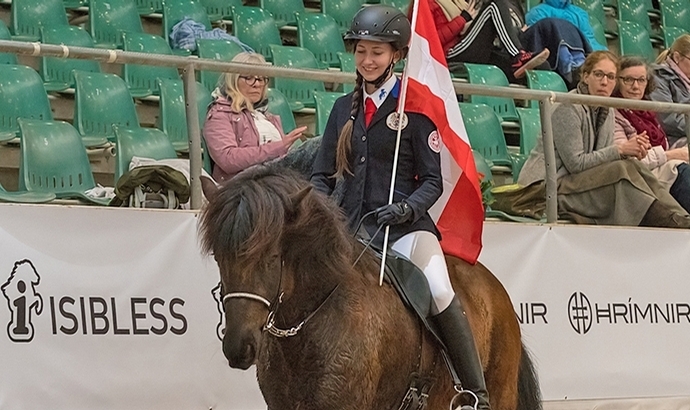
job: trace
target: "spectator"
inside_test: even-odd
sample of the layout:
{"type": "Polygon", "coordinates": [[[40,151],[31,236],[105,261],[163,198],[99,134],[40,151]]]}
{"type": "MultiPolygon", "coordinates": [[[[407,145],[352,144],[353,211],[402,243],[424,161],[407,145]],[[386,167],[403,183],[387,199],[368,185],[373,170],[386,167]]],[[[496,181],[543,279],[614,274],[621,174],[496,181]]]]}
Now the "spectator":
{"type": "MultiPolygon", "coordinates": [[[[279,117],[267,112],[267,93],[268,77],[233,73],[226,73],[220,76],[218,88],[213,91],[214,100],[209,107],[203,133],[213,164],[212,177],[219,182],[230,178],[244,169],[284,155],[292,144],[300,137],[307,127],[299,127],[285,135],[279,117]]],[[[256,64],[266,64],[264,57],[256,53],[242,52],[233,58],[232,62],[256,64]]]]}
{"type": "MultiPolygon", "coordinates": [[[[588,223],[614,225],[630,225],[690,228],[690,216],[671,196],[649,170],[634,158],[642,159],[646,156],[648,141],[646,137],[636,136],[621,144],[614,144],[614,110],[610,108],[565,103],[557,105],[552,114],[552,127],[556,158],[555,163],[557,177],[559,214],[580,223],[588,223]]],[[[618,57],[607,51],[597,51],[589,55],[582,67],[582,80],[571,93],[607,97],[611,95],[615,85],[618,57]]],[[[543,181],[545,177],[544,148],[540,139],[519,174],[518,183],[526,186],[543,181]]]]}
{"type": "MultiPolygon", "coordinates": [[[[615,114],[614,141],[618,144],[622,144],[635,137],[641,136],[648,139],[650,144],[647,154],[641,161],[669,191],[674,198],[686,211],[690,211],[690,167],[687,163],[689,154],[686,147],[670,149],[665,133],[659,123],[655,112],[651,111],[624,109],[616,109],[615,114]]],[[[656,87],[651,71],[644,59],[637,57],[622,57],[618,66],[618,80],[614,96],[637,100],[648,99],[649,93],[656,87]]]]}
{"type": "Polygon", "coordinates": [[[606,46],[601,44],[595,39],[593,29],[589,21],[589,15],[585,10],[572,4],[572,0],[544,0],[543,2],[530,10],[526,15],[526,22],[528,26],[532,26],[542,19],[549,18],[556,18],[566,20],[579,29],[588,41],[593,50],[607,50],[606,46]]]}
{"type": "Polygon", "coordinates": [[[494,46],[494,40],[498,37],[506,51],[510,56],[510,70],[506,73],[510,79],[524,77],[526,70],[535,68],[545,62],[549,55],[549,51],[545,49],[536,54],[525,50],[522,46],[519,38],[520,30],[513,21],[517,13],[514,6],[506,0],[491,0],[480,9],[480,0],[471,0],[467,3],[462,2],[461,7],[451,0],[427,0],[434,19],[435,25],[449,64],[456,63],[465,63],[494,64],[492,53],[494,46]]]}
{"type": "MultiPolygon", "coordinates": [[[[690,104],[690,35],[684,34],[676,39],[668,50],[662,51],[656,61],[657,65],[653,66],[656,84],[656,89],[650,93],[650,99],[654,101],[690,104]]],[[[687,142],[685,131],[685,119],[683,114],[679,113],[658,112],[657,116],[666,134],[671,148],[686,146],[687,142]]]]}

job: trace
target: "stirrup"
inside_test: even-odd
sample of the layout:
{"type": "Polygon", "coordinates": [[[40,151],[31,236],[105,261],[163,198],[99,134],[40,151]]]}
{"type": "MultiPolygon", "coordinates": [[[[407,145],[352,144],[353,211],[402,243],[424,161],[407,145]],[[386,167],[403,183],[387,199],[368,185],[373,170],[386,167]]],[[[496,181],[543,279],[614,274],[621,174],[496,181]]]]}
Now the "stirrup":
{"type": "Polygon", "coordinates": [[[478,410],[479,401],[478,397],[473,391],[462,388],[462,386],[457,386],[457,385],[453,387],[457,392],[451,400],[449,407],[449,410],[460,410],[464,408],[470,407],[474,410],[478,410]],[[474,399],[474,404],[470,406],[471,405],[463,405],[459,403],[457,407],[455,407],[456,401],[460,399],[463,395],[468,395],[474,399]]]}

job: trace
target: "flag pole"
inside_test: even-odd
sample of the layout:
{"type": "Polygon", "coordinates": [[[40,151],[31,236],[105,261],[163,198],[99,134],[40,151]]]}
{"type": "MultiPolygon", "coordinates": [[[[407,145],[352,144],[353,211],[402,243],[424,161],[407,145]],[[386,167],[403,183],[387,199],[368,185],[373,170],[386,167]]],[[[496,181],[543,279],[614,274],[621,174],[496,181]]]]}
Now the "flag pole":
{"type": "MultiPolygon", "coordinates": [[[[393,203],[396,176],[397,172],[399,153],[404,111],[407,91],[408,79],[406,74],[407,68],[407,64],[403,72],[402,81],[397,110],[398,119],[396,141],[391,179],[389,193],[388,205],[393,203]]],[[[379,278],[379,286],[382,286],[385,269],[385,264],[389,239],[390,224],[385,227],[379,278]]],[[[416,26],[418,10],[418,0],[413,0],[413,9],[411,25],[411,33],[410,42],[414,35],[416,26]]]]}

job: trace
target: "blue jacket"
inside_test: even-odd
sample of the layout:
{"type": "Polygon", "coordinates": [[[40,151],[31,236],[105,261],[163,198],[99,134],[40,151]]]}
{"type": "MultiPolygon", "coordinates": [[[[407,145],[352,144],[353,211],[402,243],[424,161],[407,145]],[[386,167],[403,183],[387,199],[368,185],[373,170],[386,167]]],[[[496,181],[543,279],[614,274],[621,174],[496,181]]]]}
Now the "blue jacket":
{"type": "Polygon", "coordinates": [[[530,10],[525,16],[526,24],[530,26],[534,24],[538,21],[545,18],[558,18],[568,21],[580,30],[594,51],[601,50],[607,50],[607,47],[598,43],[594,36],[593,30],[589,20],[589,16],[587,12],[581,8],[573,5],[571,0],[543,0],[543,2],[530,10]]]}
{"type": "MultiPolygon", "coordinates": [[[[346,174],[344,178],[344,195],[340,205],[348,219],[350,230],[355,230],[362,216],[388,203],[396,136],[396,132],[387,125],[386,118],[396,110],[398,93],[394,89],[375,113],[369,126],[365,127],[363,109],[361,105],[354,122],[352,139],[351,170],[355,175],[346,174]]],[[[435,125],[423,114],[406,113],[409,123],[402,131],[395,190],[393,202],[406,201],[413,210],[413,220],[390,227],[390,238],[392,242],[412,231],[425,230],[441,236],[427,211],[439,198],[443,190],[439,153],[431,149],[429,141],[432,133],[436,131],[435,125]]],[[[328,195],[332,194],[336,180],[330,176],[335,173],[335,161],[338,136],[350,114],[352,93],[338,99],[331,112],[313,168],[311,180],[316,189],[328,195]]],[[[372,216],[363,221],[363,226],[372,237],[376,231],[376,218],[372,216]]],[[[383,228],[375,238],[374,243],[382,247],[383,228]]]]}

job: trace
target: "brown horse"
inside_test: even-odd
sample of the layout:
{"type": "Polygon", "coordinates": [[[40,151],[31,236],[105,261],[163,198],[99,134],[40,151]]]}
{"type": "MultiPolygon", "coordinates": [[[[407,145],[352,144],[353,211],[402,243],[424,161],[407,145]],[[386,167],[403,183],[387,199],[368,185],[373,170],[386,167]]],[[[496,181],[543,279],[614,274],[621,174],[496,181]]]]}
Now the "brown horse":
{"type": "MultiPolygon", "coordinates": [[[[204,252],[213,254],[219,266],[226,321],[223,351],[231,367],[245,369],[256,363],[259,385],[269,409],[357,409],[399,409],[414,374],[434,381],[428,395],[428,409],[448,409],[455,392],[437,343],[410,310],[405,308],[395,290],[386,284],[378,286],[378,261],[368,253],[354,264],[363,247],[347,230],[344,218],[334,201],[310,189],[309,183],[291,171],[274,167],[258,167],[242,172],[219,189],[209,181],[204,181],[204,191],[210,202],[201,215],[200,230],[204,252]]],[[[532,364],[521,342],[520,329],[508,294],[496,278],[481,264],[472,265],[453,257],[447,257],[453,286],[463,301],[473,329],[484,368],[493,410],[532,410],[541,408],[539,391],[532,364]]]]}

